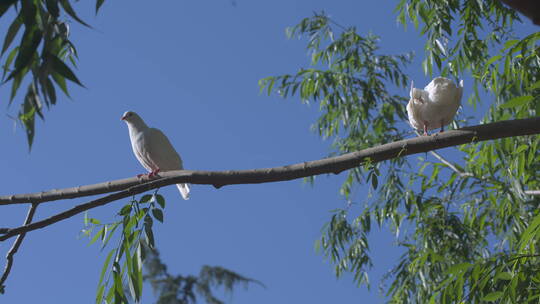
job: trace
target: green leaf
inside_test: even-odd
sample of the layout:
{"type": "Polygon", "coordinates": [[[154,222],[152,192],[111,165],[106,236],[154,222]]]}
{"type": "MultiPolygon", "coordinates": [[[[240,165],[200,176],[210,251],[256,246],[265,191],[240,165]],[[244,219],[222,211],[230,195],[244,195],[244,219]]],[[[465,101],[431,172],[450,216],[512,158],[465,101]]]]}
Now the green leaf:
{"type": "Polygon", "coordinates": [[[140,242],[139,243],[136,249],[136,256],[133,257],[134,265],[134,270],[136,270],[137,277],[135,281],[137,284],[136,286],[139,291],[139,298],[142,294],[143,288],[143,271],[142,269],[143,261],[142,246],[140,242]]]}
{"type": "Polygon", "coordinates": [[[532,90],[536,89],[539,89],[540,87],[540,81],[538,81],[534,83],[528,88],[532,90]]]}
{"type": "Polygon", "coordinates": [[[60,3],[65,11],[69,15],[77,21],[87,27],[91,28],[91,26],[86,23],[81,19],[80,19],[76,13],[73,9],[69,1],[70,0],[60,0],[60,3]]]}
{"type": "Polygon", "coordinates": [[[516,148],[514,152],[513,150],[513,154],[519,154],[527,150],[530,147],[527,145],[520,145],[517,149],[516,148]]]}
{"type": "Polygon", "coordinates": [[[133,255],[131,259],[132,267],[131,266],[132,272],[130,276],[130,280],[132,283],[132,287],[136,296],[134,298],[137,303],[139,301],[141,296],[142,290],[142,264],[138,263],[140,262],[139,253],[138,254],[139,249],[137,247],[136,250],[133,255]]]}
{"type": "MultiPolygon", "coordinates": [[[[102,267],[102,268],[99,279],[98,286],[101,285],[102,285],[104,277],[107,272],[111,259],[116,250],[115,248],[114,248],[109,251],[109,252],[102,267]]],[[[96,300],[97,302],[97,299],[96,300]]]]}
{"type": "Polygon", "coordinates": [[[130,204],[126,204],[126,205],[122,207],[122,208],[119,212],[118,214],[122,216],[124,216],[130,214],[132,209],[132,205],[130,204]]]}
{"type": "Polygon", "coordinates": [[[105,226],[103,226],[94,236],[91,240],[88,245],[91,245],[92,244],[102,237],[102,235],[104,232],[105,226]]]}
{"type": "Polygon", "coordinates": [[[22,24],[21,18],[17,17],[9,27],[5,37],[4,42],[0,56],[2,56],[7,50],[11,44],[13,40],[17,34],[22,24]]]}
{"type": "Polygon", "coordinates": [[[155,218],[159,221],[163,223],[163,214],[162,210],[157,208],[153,208],[152,210],[152,214],[154,217],[155,218]]]}
{"type": "Polygon", "coordinates": [[[376,174],[373,174],[371,180],[373,189],[375,189],[376,191],[378,184],[378,179],[376,174]]]}
{"type": "Polygon", "coordinates": [[[100,8],[103,4],[105,0],[96,0],[96,14],[97,14],[100,8]]]}
{"type": "Polygon", "coordinates": [[[146,239],[150,248],[155,248],[155,242],[153,233],[152,229],[150,225],[145,225],[144,227],[146,239]]]}
{"type": "Polygon", "coordinates": [[[1,1],[0,2],[0,17],[2,17],[7,10],[14,4],[19,1],[17,0],[3,0],[1,1]]]}
{"type": "Polygon", "coordinates": [[[50,78],[47,77],[46,82],[46,90],[51,104],[55,105],[57,100],[55,87],[54,86],[50,78]]]}
{"type": "Polygon", "coordinates": [[[482,298],[483,301],[491,301],[491,302],[495,301],[499,299],[503,296],[503,292],[499,291],[497,291],[489,294],[482,298]]]}
{"type": "Polygon", "coordinates": [[[73,72],[64,62],[54,55],[50,54],[49,54],[48,58],[52,66],[52,69],[59,74],[65,78],[69,79],[70,81],[74,82],[83,87],[85,86],[80,82],[73,72]]]}
{"type": "Polygon", "coordinates": [[[521,41],[516,39],[514,40],[510,40],[506,41],[504,45],[504,49],[507,49],[511,47],[520,42],[521,41]]]}
{"type": "Polygon", "coordinates": [[[107,245],[111,238],[114,234],[115,230],[117,229],[120,224],[120,222],[117,222],[110,225],[109,226],[109,233],[107,237],[102,242],[102,244],[101,249],[102,249],[107,245]]]}
{"type": "Polygon", "coordinates": [[[93,218],[91,218],[89,219],[90,223],[97,225],[101,224],[101,222],[97,219],[93,218]]]}
{"type": "Polygon", "coordinates": [[[513,277],[513,275],[509,272],[501,272],[495,276],[495,280],[507,280],[507,281],[512,279],[513,277]]]}
{"type": "Polygon", "coordinates": [[[33,27],[37,22],[37,8],[36,1],[32,0],[23,0],[22,2],[21,0],[22,15],[25,26],[27,28],[33,27]]]}
{"type": "Polygon", "coordinates": [[[64,77],[57,73],[53,73],[51,74],[55,83],[59,86],[66,96],[70,97],[69,92],[68,93],[66,82],[64,77]]]}
{"type": "Polygon", "coordinates": [[[145,194],[147,195],[143,195],[139,201],[140,204],[146,203],[150,201],[152,199],[153,195],[145,194]]]}
{"type": "Polygon", "coordinates": [[[103,301],[103,297],[106,285],[98,285],[98,289],[96,295],[95,303],[97,304],[101,304],[103,301]]]}
{"type": "Polygon", "coordinates": [[[42,38],[42,34],[36,25],[26,28],[22,38],[18,55],[15,61],[15,66],[16,70],[21,70],[26,67],[30,65],[42,38]]]}
{"type": "Polygon", "coordinates": [[[160,205],[163,210],[165,207],[165,200],[163,196],[159,194],[156,194],[155,197],[156,202],[160,205]]]}
{"type": "Polygon", "coordinates": [[[46,0],[46,6],[49,13],[56,19],[59,17],[59,13],[58,0],[46,0]]]}
{"type": "Polygon", "coordinates": [[[454,275],[458,275],[460,273],[469,269],[472,265],[473,264],[467,263],[459,263],[461,264],[454,265],[447,270],[446,273],[454,275]]]}
{"type": "Polygon", "coordinates": [[[540,214],[536,216],[535,217],[524,232],[521,235],[521,237],[518,244],[519,244],[519,252],[521,253],[528,244],[530,240],[534,237],[536,231],[540,225],[540,214]]]}
{"type": "Polygon", "coordinates": [[[25,98],[23,105],[18,117],[21,122],[25,128],[26,133],[27,137],[27,141],[29,146],[30,151],[32,146],[34,135],[34,130],[35,116],[36,110],[33,103],[29,98],[25,98]]]}
{"type": "Polygon", "coordinates": [[[530,95],[525,95],[527,96],[521,96],[513,98],[507,102],[501,105],[500,108],[512,108],[524,105],[528,103],[534,99],[534,97],[530,95]]]}
{"type": "MultiPolygon", "coordinates": [[[[3,72],[2,79],[5,79],[5,77],[8,71],[10,66],[18,52],[19,48],[20,47],[15,47],[9,54],[4,64],[3,68],[3,72]]],[[[6,82],[8,81],[7,79],[6,82]]]]}
{"type": "Polygon", "coordinates": [[[21,70],[23,71],[15,71],[13,72],[7,77],[6,82],[10,80],[11,79],[13,79],[12,87],[11,89],[10,100],[9,104],[11,104],[11,103],[16,95],[16,94],[25,75],[28,71],[28,70],[29,69],[25,68],[21,70]]]}
{"type": "Polygon", "coordinates": [[[489,67],[493,62],[497,61],[503,57],[501,55],[497,55],[492,57],[485,63],[486,68],[490,68],[489,67]]]}
{"type": "Polygon", "coordinates": [[[125,301],[126,297],[125,297],[122,279],[122,276],[119,269],[120,269],[120,266],[116,261],[113,268],[117,270],[113,272],[113,276],[114,284],[113,282],[114,292],[114,303],[122,304],[128,301],[125,301]]]}

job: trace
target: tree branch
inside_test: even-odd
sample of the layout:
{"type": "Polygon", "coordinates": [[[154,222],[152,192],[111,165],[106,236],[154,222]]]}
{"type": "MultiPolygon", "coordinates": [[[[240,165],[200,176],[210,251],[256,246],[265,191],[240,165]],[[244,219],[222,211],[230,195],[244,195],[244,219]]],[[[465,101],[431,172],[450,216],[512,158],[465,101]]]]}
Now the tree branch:
{"type": "MultiPolygon", "coordinates": [[[[18,236],[11,248],[6,255],[6,264],[1,278],[0,279],[0,293],[4,293],[4,288],[5,288],[4,284],[8,277],[10,273],[13,263],[15,253],[17,252],[26,234],[25,232],[21,232],[18,236]]],[[[34,215],[38,205],[37,203],[33,203],[30,207],[23,225],[23,227],[29,225],[32,221],[34,215]]]]}
{"type": "Polygon", "coordinates": [[[281,167],[263,169],[215,172],[207,171],[173,171],[160,173],[161,178],[145,182],[133,178],[74,188],[31,194],[16,195],[0,197],[0,202],[4,204],[23,203],[28,200],[34,204],[65,198],[71,198],[91,195],[128,187],[128,189],[82,204],[38,222],[31,223],[15,228],[6,228],[0,229],[1,236],[0,241],[34,230],[42,228],[90,209],[124,198],[150,190],[177,183],[211,184],[219,188],[224,185],[261,183],[290,180],[315,175],[327,173],[337,173],[356,167],[368,159],[372,162],[376,162],[451,146],[500,138],[536,134],[540,133],[540,117],[534,118],[506,121],[464,128],[428,136],[399,141],[335,157],[281,167]],[[133,186],[138,183],[142,184],[133,186]]]}
{"type": "Polygon", "coordinates": [[[536,0],[499,0],[526,16],[532,20],[535,25],[540,25],[540,1],[536,0]]]}
{"type": "Polygon", "coordinates": [[[178,183],[205,184],[213,185],[217,188],[227,185],[242,184],[251,184],[292,180],[309,176],[332,173],[336,174],[349,169],[357,167],[368,159],[373,163],[442,148],[475,142],[510,137],[536,134],[540,134],[540,117],[526,119],[510,120],[462,128],[432,135],[413,138],[390,143],[334,157],[279,167],[249,170],[227,171],[192,171],[188,170],[161,172],[159,179],[152,180],[149,184],[147,179],[130,178],[106,182],[97,184],[36,193],[0,196],[0,205],[31,203],[39,203],[63,199],[69,199],[107,193],[124,190],[137,185],[153,185],[148,190],[178,183]]]}

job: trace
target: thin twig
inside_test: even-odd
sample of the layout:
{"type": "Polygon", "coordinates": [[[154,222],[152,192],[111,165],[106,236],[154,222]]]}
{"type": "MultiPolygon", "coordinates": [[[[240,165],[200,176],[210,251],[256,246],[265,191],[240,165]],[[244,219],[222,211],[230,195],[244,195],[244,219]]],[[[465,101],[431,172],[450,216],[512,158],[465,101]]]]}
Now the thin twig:
{"type": "Polygon", "coordinates": [[[446,159],[438,153],[434,151],[430,151],[430,155],[431,154],[441,162],[444,164],[459,175],[459,176],[463,178],[470,177],[474,177],[474,174],[470,173],[471,172],[466,172],[459,169],[452,163],[446,159]]]}
{"type": "MultiPolygon", "coordinates": [[[[17,252],[25,237],[26,233],[24,232],[19,234],[6,256],[6,263],[3,274],[0,279],[0,293],[4,293],[5,284],[4,284],[8,277],[10,273],[13,263],[15,253],[17,252]]],[[[36,210],[38,205],[37,203],[33,203],[30,207],[23,225],[25,226],[31,223],[36,210]]]]}

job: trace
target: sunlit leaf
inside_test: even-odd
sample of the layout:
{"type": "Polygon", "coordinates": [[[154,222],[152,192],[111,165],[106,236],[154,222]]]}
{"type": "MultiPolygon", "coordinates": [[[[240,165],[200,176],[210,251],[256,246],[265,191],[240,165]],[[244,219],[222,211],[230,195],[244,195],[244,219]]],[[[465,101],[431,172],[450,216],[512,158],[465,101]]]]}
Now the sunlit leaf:
{"type": "Polygon", "coordinates": [[[513,98],[499,107],[504,108],[513,108],[524,105],[528,103],[534,99],[534,97],[530,95],[526,95],[528,96],[520,96],[513,98]]]}

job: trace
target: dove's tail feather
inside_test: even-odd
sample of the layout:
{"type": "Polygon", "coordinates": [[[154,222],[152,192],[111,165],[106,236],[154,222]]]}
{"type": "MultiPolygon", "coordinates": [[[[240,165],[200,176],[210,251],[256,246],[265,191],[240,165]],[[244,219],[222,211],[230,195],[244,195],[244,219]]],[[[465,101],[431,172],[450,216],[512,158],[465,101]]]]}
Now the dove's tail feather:
{"type": "Polygon", "coordinates": [[[188,200],[189,198],[190,193],[190,189],[188,184],[176,184],[176,185],[180,192],[184,200],[188,200]]]}

